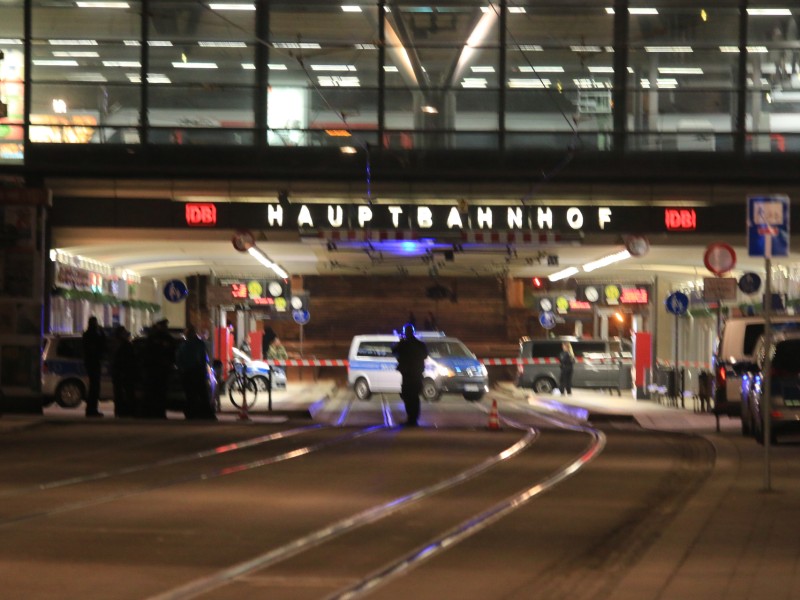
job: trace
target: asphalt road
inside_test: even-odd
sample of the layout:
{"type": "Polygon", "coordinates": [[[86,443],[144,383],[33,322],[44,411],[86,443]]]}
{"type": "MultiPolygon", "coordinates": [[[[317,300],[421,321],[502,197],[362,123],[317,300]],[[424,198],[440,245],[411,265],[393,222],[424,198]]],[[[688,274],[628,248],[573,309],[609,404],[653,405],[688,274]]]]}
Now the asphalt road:
{"type": "Polygon", "coordinates": [[[194,423],[177,420],[163,422],[50,420],[0,436],[0,574],[4,598],[267,598],[271,600],[364,597],[394,599],[606,598],[711,472],[714,450],[703,437],[642,431],[629,422],[607,422],[598,431],[572,422],[557,423],[522,406],[504,411],[507,420],[501,431],[486,430],[488,403],[472,404],[452,397],[423,407],[423,428],[403,429],[393,426],[401,417],[396,398],[355,404],[346,396],[331,400],[315,421],[194,423]]]}

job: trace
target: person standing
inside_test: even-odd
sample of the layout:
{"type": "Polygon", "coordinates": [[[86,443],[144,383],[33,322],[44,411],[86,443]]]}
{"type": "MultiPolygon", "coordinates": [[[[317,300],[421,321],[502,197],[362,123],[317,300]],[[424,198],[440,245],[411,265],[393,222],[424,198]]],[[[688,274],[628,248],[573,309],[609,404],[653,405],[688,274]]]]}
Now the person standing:
{"type": "Polygon", "coordinates": [[[176,363],[178,367],[185,396],[184,414],[187,419],[217,419],[206,386],[206,379],[208,358],[204,341],[198,335],[194,326],[190,324],[186,329],[185,334],[186,340],[178,349],[176,363]]]}
{"type": "Polygon", "coordinates": [[[404,426],[417,427],[420,410],[420,394],[422,389],[424,369],[424,363],[428,353],[426,345],[416,337],[414,327],[410,322],[403,327],[403,338],[392,348],[398,362],[398,368],[402,376],[401,395],[406,409],[407,419],[404,426]]]}
{"type": "Polygon", "coordinates": [[[269,349],[272,343],[278,336],[271,326],[265,326],[263,333],[262,340],[262,359],[267,361],[269,349]]]}
{"type": "Polygon", "coordinates": [[[140,408],[140,417],[166,419],[166,400],[168,387],[175,367],[175,341],[169,333],[167,319],[162,319],[155,324],[147,336],[144,359],[145,375],[144,393],[140,408]]]}
{"type": "Polygon", "coordinates": [[[563,342],[561,351],[558,358],[560,365],[560,375],[559,388],[562,395],[571,395],[572,391],[572,384],[573,368],[575,360],[572,348],[570,342],[563,342]]]}
{"type": "Polygon", "coordinates": [[[281,342],[279,338],[275,336],[270,344],[266,355],[266,359],[271,360],[288,360],[288,353],[286,349],[281,342]]]}
{"type": "Polygon", "coordinates": [[[114,399],[114,412],[116,417],[135,417],[135,393],[136,371],[136,360],[134,350],[129,331],[123,326],[119,326],[115,332],[115,338],[116,344],[112,361],[112,376],[114,399]]]}
{"type": "Polygon", "coordinates": [[[93,316],[88,319],[87,328],[82,337],[84,363],[89,380],[89,384],[86,402],[86,417],[104,417],[103,413],[99,412],[98,405],[99,400],[102,363],[106,349],[106,339],[103,331],[99,326],[97,318],[93,316]]]}

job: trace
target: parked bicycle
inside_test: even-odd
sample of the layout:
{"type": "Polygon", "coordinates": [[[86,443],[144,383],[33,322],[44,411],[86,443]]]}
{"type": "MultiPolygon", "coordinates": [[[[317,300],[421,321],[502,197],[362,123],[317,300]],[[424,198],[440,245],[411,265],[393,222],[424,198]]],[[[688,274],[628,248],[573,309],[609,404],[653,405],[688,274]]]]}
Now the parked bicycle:
{"type": "Polygon", "coordinates": [[[246,373],[246,365],[239,361],[230,361],[231,366],[230,375],[227,383],[229,398],[234,407],[241,409],[244,408],[252,408],[256,403],[259,388],[258,384],[253,377],[248,377],[246,373]]]}

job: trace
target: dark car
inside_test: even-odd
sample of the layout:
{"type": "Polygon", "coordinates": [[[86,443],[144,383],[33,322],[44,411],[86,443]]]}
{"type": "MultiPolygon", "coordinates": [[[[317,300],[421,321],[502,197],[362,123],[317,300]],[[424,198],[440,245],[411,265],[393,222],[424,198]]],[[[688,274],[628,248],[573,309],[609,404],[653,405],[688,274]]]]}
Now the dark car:
{"type": "MultiPolygon", "coordinates": [[[[769,406],[770,430],[770,443],[776,443],[778,435],[793,431],[800,432],[800,332],[776,332],[772,337],[769,350],[771,353],[769,406]]],[[[764,378],[767,354],[767,345],[763,336],[755,346],[753,357],[754,361],[743,375],[742,394],[742,430],[745,434],[751,432],[759,443],[764,443],[766,415],[764,409],[765,389],[764,378]]]]}

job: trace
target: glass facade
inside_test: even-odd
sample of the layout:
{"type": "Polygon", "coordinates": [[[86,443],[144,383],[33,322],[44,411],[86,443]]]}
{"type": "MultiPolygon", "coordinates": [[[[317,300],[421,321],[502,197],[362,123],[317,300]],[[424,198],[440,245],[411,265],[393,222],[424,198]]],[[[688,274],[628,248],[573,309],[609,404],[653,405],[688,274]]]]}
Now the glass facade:
{"type": "Polygon", "coordinates": [[[0,162],[21,162],[26,134],[28,144],[89,144],[248,145],[282,147],[382,147],[396,149],[562,150],[572,145],[587,151],[795,152],[800,148],[800,10],[794,1],[718,0],[709,4],[687,1],[535,0],[489,3],[484,0],[395,1],[334,3],[321,0],[122,0],[118,1],[6,0],[0,3],[0,97],[8,111],[0,121],[0,162]]]}

